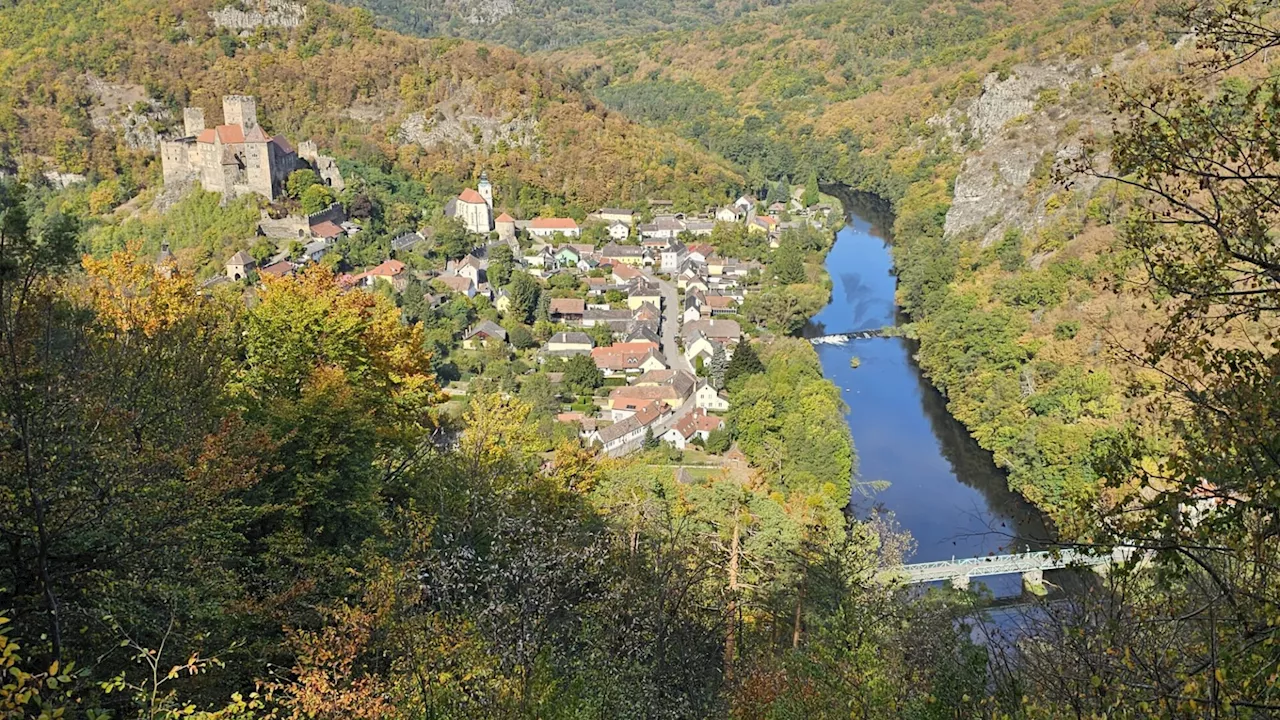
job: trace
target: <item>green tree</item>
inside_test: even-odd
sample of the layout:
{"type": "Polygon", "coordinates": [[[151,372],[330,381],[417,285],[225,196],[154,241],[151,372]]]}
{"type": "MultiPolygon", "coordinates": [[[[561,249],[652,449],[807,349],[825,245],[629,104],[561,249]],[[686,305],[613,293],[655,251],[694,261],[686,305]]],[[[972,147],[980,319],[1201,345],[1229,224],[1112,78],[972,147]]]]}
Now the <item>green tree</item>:
{"type": "Polygon", "coordinates": [[[299,200],[302,211],[308,215],[320,212],[330,206],[335,200],[333,193],[329,188],[323,185],[314,184],[304,190],[299,200]]]}
{"type": "Polygon", "coordinates": [[[487,270],[488,280],[492,287],[504,287],[510,282],[514,266],[514,256],[509,245],[503,243],[493,247],[489,254],[489,262],[487,270]]]}
{"type": "Polygon", "coordinates": [[[728,366],[728,361],[723,346],[717,345],[714,349],[710,361],[708,371],[708,378],[712,387],[719,391],[724,387],[728,366]]]}
{"type": "Polygon", "coordinates": [[[730,383],[741,378],[745,378],[754,374],[763,373],[765,368],[749,340],[745,339],[735,347],[724,374],[725,382],[730,383]]]}
{"type": "Polygon", "coordinates": [[[801,203],[807,208],[816,205],[820,200],[820,193],[818,179],[816,171],[810,171],[805,186],[805,190],[801,197],[801,203]]]}
{"type": "Polygon", "coordinates": [[[589,395],[597,388],[602,387],[604,380],[603,374],[589,355],[577,355],[565,362],[563,382],[577,394],[584,395],[589,395]]]}
{"type": "Polygon", "coordinates": [[[806,280],[805,270],[801,253],[795,246],[789,243],[784,243],[775,253],[771,267],[775,276],[780,283],[787,285],[802,283],[806,280]]]}
{"type": "Polygon", "coordinates": [[[542,297],[542,289],[537,280],[528,274],[521,272],[514,275],[506,289],[510,292],[511,300],[510,311],[515,318],[521,322],[526,323],[531,321],[542,297]]]}
{"type": "Polygon", "coordinates": [[[318,176],[313,170],[304,168],[291,173],[287,179],[285,188],[287,196],[300,201],[305,191],[315,185],[321,184],[318,176]]]}

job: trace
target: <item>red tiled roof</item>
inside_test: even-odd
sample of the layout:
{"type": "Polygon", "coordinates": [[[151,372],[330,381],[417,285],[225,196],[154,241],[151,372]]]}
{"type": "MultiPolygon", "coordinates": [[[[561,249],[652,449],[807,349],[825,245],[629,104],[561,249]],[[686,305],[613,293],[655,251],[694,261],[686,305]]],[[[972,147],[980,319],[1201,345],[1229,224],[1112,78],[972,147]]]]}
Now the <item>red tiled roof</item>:
{"type": "Polygon", "coordinates": [[[313,236],[321,238],[331,239],[339,237],[344,232],[340,226],[331,221],[324,221],[311,226],[310,230],[313,236]]]}
{"type": "Polygon", "coordinates": [[[513,223],[515,219],[507,213],[503,211],[497,218],[495,222],[502,223],[513,223]]]}
{"type": "Polygon", "coordinates": [[[277,277],[283,277],[293,273],[295,269],[294,264],[286,260],[283,260],[261,268],[260,273],[277,277]]]}
{"type": "Polygon", "coordinates": [[[577,223],[571,218],[535,218],[531,223],[530,227],[536,229],[559,230],[568,230],[577,229],[577,223]]]}
{"type": "Polygon", "coordinates": [[[393,277],[404,271],[405,266],[402,262],[393,259],[385,261],[379,265],[367,271],[365,274],[369,276],[378,276],[393,277]]]}
{"type": "Polygon", "coordinates": [[[613,266],[612,272],[620,278],[624,280],[629,280],[634,278],[643,276],[643,272],[633,267],[621,263],[613,266]]]}
{"type": "Polygon", "coordinates": [[[198,142],[205,143],[214,143],[215,137],[223,143],[245,143],[245,138],[243,128],[238,125],[220,125],[215,128],[207,129],[201,132],[197,139],[198,142]]]}
{"type": "Polygon", "coordinates": [[[472,286],[472,282],[469,278],[462,276],[444,276],[436,279],[447,287],[456,292],[466,292],[472,286]]]}
{"type": "Polygon", "coordinates": [[[465,188],[460,194],[458,198],[459,202],[474,204],[486,204],[485,199],[475,189],[469,188],[465,188]]]}
{"type": "Polygon", "coordinates": [[[583,314],[585,311],[585,300],[574,298],[552,298],[549,304],[549,311],[554,314],[583,314]]]}

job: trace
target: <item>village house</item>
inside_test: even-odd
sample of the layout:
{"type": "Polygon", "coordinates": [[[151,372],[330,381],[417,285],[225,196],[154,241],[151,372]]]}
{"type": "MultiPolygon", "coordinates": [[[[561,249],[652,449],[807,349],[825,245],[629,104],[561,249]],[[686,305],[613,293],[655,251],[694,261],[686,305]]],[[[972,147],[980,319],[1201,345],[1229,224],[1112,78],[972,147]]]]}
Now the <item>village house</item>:
{"type": "Polygon", "coordinates": [[[642,305],[649,304],[660,309],[662,300],[661,290],[659,286],[641,279],[635,279],[627,287],[627,307],[634,311],[640,309],[642,305]]]}
{"type": "Polygon", "coordinates": [[[400,253],[408,251],[420,243],[425,239],[420,232],[410,232],[398,236],[392,240],[391,248],[394,253],[400,253]]]}
{"type": "Polygon", "coordinates": [[[582,324],[586,308],[585,300],[577,298],[551,298],[549,305],[549,317],[554,321],[576,324],[582,324]]]}
{"type": "Polygon", "coordinates": [[[256,262],[253,257],[245,251],[242,250],[235,253],[227,262],[225,266],[226,276],[233,281],[238,281],[247,278],[249,274],[256,266],[256,262]]]}
{"type": "Polygon", "coordinates": [[[546,240],[553,238],[558,234],[568,238],[580,236],[580,228],[572,218],[534,218],[526,228],[527,233],[533,237],[546,240]]]}
{"type": "Polygon", "coordinates": [[[633,223],[635,214],[632,210],[617,208],[602,208],[593,214],[595,218],[606,223],[620,223],[629,228],[633,223]]]}
{"type": "Polygon", "coordinates": [[[462,347],[469,350],[495,343],[507,343],[507,330],[490,321],[482,321],[471,328],[464,336],[462,342],[462,347]]]}
{"type": "Polygon", "coordinates": [[[281,278],[293,275],[298,266],[287,260],[281,260],[264,267],[259,270],[259,276],[267,276],[275,278],[281,278]]]}
{"type": "Polygon", "coordinates": [[[646,433],[653,426],[670,418],[670,410],[662,403],[653,402],[647,406],[639,409],[632,415],[617,423],[587,433],[585,439],[588,444],[599,444],[604,452],[611,455],[620,455],[635,449],[642,443],[646,433]]]}
{"type": "Polygon", "coordinates": [[[696,409],[677,420],[659,439],[679,449],[684,449],[698,439],[705,443],[711,432],[724,428],[724,422],[722,418],[708,415],[705,410],[696,409]]]}
{"type": "Polygon", "coordinates": [[[623,342],[650,342],[656,346],[660,346],[661,342],[656,332],[646,324],[636,324],[634,328],[624,338],[623,342]]]}
{"type": "Polygon", "coordinates": [[[715,254],[715,248],[709,244],[703,243],[688,246],[688,259],[693,262],[699,264],[706,264],[707,258],[715,254]]]}
{"type": "Polygon", "coordinates": [[[679,407],[689,398],[688,394],[681,395],[679,390],[672,383],[662,385],[647,385],[643,386],[629,385],[616,388],[609,395],[608,406],[612,419],[616,421],[629,415],[639,408],[653,401],[661,401],[673,409],[679,407]]]}
{"type": "Polygon", "coordinates": [[[745,195],[738,198],[732,206],[745,216],[753,212],[758,202],[754,196],[749,195],[745,195]]]}
{"type": "Polygon", "coordinates": [[[485,269],[488,264],[473,255],[469,254],[459,261],[449,261],[446,265],[445,274],[468,278],[477,286],[487,280],[485,269]]]}
{"type": "Polygon", "coordinates": [[[607,226],[607,233],[611,240],[618,242],[626,240],[630,235],[630,225],[615,221],[611,223],[607,226]]]}
{"type": "Polygon", "coordinates": [[[661,313],[657,306],[646,302],[634,311],[632,325],[628,328],[628,332],[634,332],[642,328],[647,328],[656,334],[661,322],[661,313]]]}
{"type": "Polygon", "coordinates": [[[698,381],[697,377],[688,371],[671,369],[673,370],[656,370],[647,372],[632,381],[632,387],[647,387],[670,386],[681,403],[689,397],[694,391],[698,381]]]}
{"type": "Polygon", "coordinates": [[[684,222],[685,228],[685,232],[695,236],[710,236],[714,230],[715,224],[715,220],[710,220],[694,218],[695,219],[688,219],[684,222]]]}
{"type": "Polygon", "coordinates": [[[659,259],[660,257],[659,267],[662,272],[670,274],[678,272],[681,265],[688,256],[688,250],[686,246],[677,240],[672,242],[660,251],[659,259]]]}
{"type": "Polygon", "coordinates": [[[715,214],[715,220],[721,222],[735,223],[745,220],[747,212],[736,206],[732,205],[719,208],[715,214]]]}
{"type": "Polygon", "coordinates": [[[634,313],[630,310],[625,309],[613,310],[604,310],[591,308],[584,311],[582,323],[583,327],[590,328],[599,325],[607,325],[615,332],[624,333],[628,332],[634,319],[634,313]]]}
{"type": "Polygon", "coordinates": [[[376,282],[387,282],[397,289],[401,289],[406,279],[405,274],[406,266],[398,260],[390,259],[378,265],[354,276],[351,279],[354,284],[370,287],[376,282]]]}
{"type": "Polygon", "coordinates": [[[737,310],[738,301],[734,297],[719,294],[707,293],[704,297],[704,303],[700,309],[704,314],[712,316],[728,314],[734,314],[737,310]]]}
{"type": "Polygon", "coordinates": [[[548,356],[561,357],[570,357],[578,355],[589,355],[594,347],[591,337],[585,333],[572,331],[555,333],[541,349],[541,354],[548,356]]]}
{"type": "Polygon", "coordinates": [[[557,267],[574,267],[583,258],[582,253],[573,246],[567,244],[558,248],[554,253],[552,257],[557,267]]]}
{"type": "Polygon", "coordinates": [[[726,412],[730,406],[727,394],[723,391],[718,391],[704,380],[699,382],[694,392],[695,407],[708,411],[719,412],[726,412]]]}
{"type": "Polygon", "coordinates": [[[651,370],[667,369],[667,362],[655,346],[649,343],[624,343],[594,348],[591,352],[592,359],[600,370],[607,376],[630,374],[637,374],[651,370]]]}
{"type": "Polygon", "coordinates": [[[732,356],[731,350],[722,343],[712,339],[700,332],[695,332],[685,338],[683,355],[687,361],[696,366],[700,360],[705,365],[714,357],[717,351],[722,351],[727,359],[732,356]]]}
{"type": "Polygon", "coordinates": [[[230,95],[223,98],[223,124],[206,129],[203,108],[184,108],[184,136],[178,139],[161,141],[160,148],[163,181],[166,186],[181,186],[197,181],[206,191],[220,193],[226,200],[255,193],[271,201],[278,197],[288,176],[297,170],[315,166],[322,182],[342,190],[341,176],[331,158],[319,155],[314,143],[305,143],[302,155],[281,135],[268,136],[258,123],[256,101],[252,96],[230,95]]]}
{"type": "Polygon", "coordinates": [[[700,333],[711,339],[723,344],[737,344],[741,339],[742,335],[740,326],[736,321],[727,319],[704,319],[685,324],[681,329],[682,335],[687,341],[691,339],[695,333],[700,333]]]}
{"type": "Polygon", "coordinates": [[[624,264],[639,268],[645,264],[646,254],[642,247],[610,243],[601,248],[599,253],[601,260],[613,265],[624,264]]]}
{"type": "Polygon", "coordinates": [[[478,291],[476,284],[470,278],[459,276],[442,276],[434,279],[454,293],[462,294],[469,298],[474,298],[478,291]]]}
{"type": "Polygon", "coordinates": [[[504,314],[510,311],[512,301],[510,293],[505,289],[500,289],[494,294],[493,305],[495,309],[504,314]]]}
{"type": "Polygon", "coordinates": [[[757,215],[748,225],[748,232],[770,234],[774,233],[778,225],[778,221],[774,218],[767,215],[757,215]]]}
{"type": "Polygon", "coordinates": [[[703,292],[696,290],[686,292],[683,303],[683,308],[680,318],[680,323],[685,324],[698,320],[702,318],[703,296],[703,292]]]}
{"type": "Polygon", "coordinates": [[[615,284],[624,285],[634,280],[645,278],[644,272],[631,265],[620,263],[615,263],[611,268],[611,278],[615,284]]]}

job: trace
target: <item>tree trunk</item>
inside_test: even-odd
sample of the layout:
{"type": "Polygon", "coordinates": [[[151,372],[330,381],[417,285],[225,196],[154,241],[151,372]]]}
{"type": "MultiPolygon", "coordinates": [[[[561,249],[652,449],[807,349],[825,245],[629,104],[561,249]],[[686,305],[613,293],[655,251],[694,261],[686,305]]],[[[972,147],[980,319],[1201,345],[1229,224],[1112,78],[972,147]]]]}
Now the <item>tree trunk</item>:
{"type": "Polygon", "coordinates": [[[805,585],[802,583],[799,588],[795,606],[792,640],[792,646],[794,650],[799,648],[802,626],[802,610],[805,594],[805,585]]]}
{"type": "Polygon", "coordinates": [[[724,674],[726,681],[732,682],[734,676],[734,663],[736,655],[737,633],[737,620],[738,608],[737,603],[739,560],[740,530],[739,520],[735,517],[734,522],[728,569],[728,581],[729,599],[726,609],[727,625],[724,652],[724,674]]]}

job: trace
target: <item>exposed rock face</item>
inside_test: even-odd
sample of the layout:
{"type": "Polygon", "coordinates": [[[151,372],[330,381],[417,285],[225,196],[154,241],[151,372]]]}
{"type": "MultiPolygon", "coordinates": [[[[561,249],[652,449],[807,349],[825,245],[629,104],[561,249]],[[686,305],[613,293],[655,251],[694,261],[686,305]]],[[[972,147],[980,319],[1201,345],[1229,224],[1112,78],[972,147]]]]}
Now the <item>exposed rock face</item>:
{"type": "Polygon", "coordinates": [[[305,7],[301,4],[280,0],[264,0],[257,10],[244,10],[231,6],[227,6],[220,10],[207,12],[216,27],[240,30],[253,30],[260,27],[294,28],[300,26],[306,15],[305,7]]]}
{"type": "Polygon", "coordinates": [[[519,117],[502,119],[478,113],[469,101],[470,92],[459,91],[451,98],[438,104],[426,112],[413,113],[402,122],[399,131],[400,138],[403,142],[419,144],[426,149],[440,145],[449,145],[470,150],[491,148],[500,141],[514,147],[531,146],[535,139],[536,120],[519,117]]]}
{"type": "MultiPolygon", "coordinates": [[[[1052,196],[1065,188],[1047,180],[1052,173],[1080,155],[1084,136],[1106,125],[1101,115],[1074,107],[1068,100],[1073,84],[1088,79],[1088,70],[1073,64],[1059,65],[1017,66],[1005,81],[992,74],[984,78],[982,94],[967,107],[967,129],[980,146],[967,157],[955,182],[953,202],[945,220],[945,234],[951,236],[976,229],[984,231],[984,245],[996,241],[1010,228],[1029,232],[1044,222],[1051,212],[1046,206],[1052,196]],[[1030,187],[1038,174],[1041,185],[1030,187]]],[[[954,111],[935,121],[957,137],[961,133],[954,127],[962,115],[954,111]]],[[[1072,189],[1088,193],[1098,181],[1078,175],[1071,178],[1072,189]]]]}
{"type": "Polygon", "coordinates": [[[166,127],[173,119],[168,109],[163,107],[148,97],[141,86],[133,85],[113,84],[91,74],[86,76],[87,89],[93,94],[97,102],[90,110],[90,119],[95,130],[114,130],[120,132],[129,148],[135,150],[157,151],[159,147],[158,127],[166,127]]]}
{"type": "Polygon", "coordinates": [[[473,25],[493,25],[516,12],[514,0],[460,0],[455,7],[456,13],[466,22],[473,25]]]}

